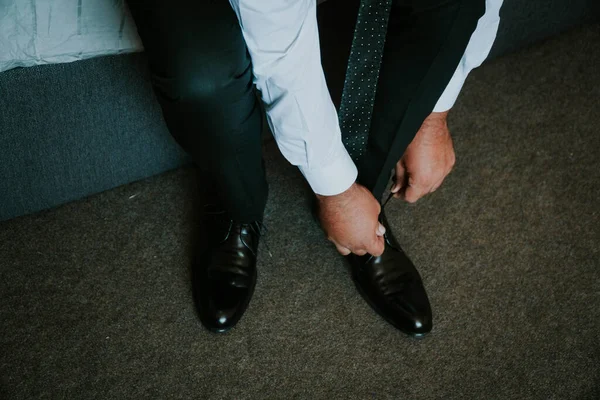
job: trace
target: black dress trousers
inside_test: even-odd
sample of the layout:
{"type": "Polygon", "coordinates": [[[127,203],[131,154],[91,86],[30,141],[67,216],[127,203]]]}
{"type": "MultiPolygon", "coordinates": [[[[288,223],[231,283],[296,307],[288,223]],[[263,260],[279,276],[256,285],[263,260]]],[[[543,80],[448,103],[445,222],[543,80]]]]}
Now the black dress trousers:
{"type": "MultiPolygon", "coordinates": [[[[262,218],[268,192],[261,152],[262,117],[252,80],[251,61],[235,14],[226,0],[127,0],[148,56],[153,85],[169,130],[177,141],[209,176],[224,206],[234,219],[247,223],[262,218]]],[[[479,19],[485,11],[485,0],[395,0],[392,7],[366,154],[358,165],[360,182],[380,198],[390,178],[391,170],[415,135],[425,118],[430,114],[456,69],[479,19]]],[[[323,65],[328,85],[335,103],[339,105],[347,59],[349,53],[359,0],[329,0],[318,7],[318,13],[323,65]]]]}
{"type": "Polygon", "coordinates": [[[252,81],[252,65],[236,15],[227,0],[128,0],[128,4],[147,54],[154,91],[162,109],[164,119],[172,136],[193,158],[202,173],[201,185],[217,190],[220,206],[230,213],[232,218],[240,222],[250,222],[262,219],[268,192],[262,156],[262,112],[252,81]]]}

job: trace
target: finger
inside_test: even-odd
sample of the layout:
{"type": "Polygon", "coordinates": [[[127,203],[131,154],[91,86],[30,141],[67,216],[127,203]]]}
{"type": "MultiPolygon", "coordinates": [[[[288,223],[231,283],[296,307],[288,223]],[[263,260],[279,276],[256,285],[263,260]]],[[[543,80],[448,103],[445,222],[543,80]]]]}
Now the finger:
{"type": "Polygon", "coordinates": [[[433,185],[429,192],[430,193],[432,193],[438,189],[441,185],[445,179],[445,177],[442,177],[437,183],[433,185]]]}
{"type": "Polygon", "coordinates": [[[406,170],[402,161],[401,161],[396,164],[395,169],[395,180],[393,186],[392,184],[391,192],[394,193],[399,193],[399,192],[402,188],[402,187],[406,186],[406,170]]]}
{"type": "Polygon", "coordinates": [[[382,237],[376,236],[375,240],[372,242],[370,246],[366,249],[368,253],[374,256],[379,256],[383,253],[385,245],[384,244],[384,238],[382,237]]]}
{"type": "Polygon", "coordinates": [[[419,187],[408,187],[406,190],[404,197],[405,200],[410,203],[414,203],[424,196],[425,192],[425,190],[423,190],[419,187]]]}
{"type": "Polygon", "coordinates": [[[412,203],[413,203],[419,200],[422,196],[428,192],[428,191],[419,184],[418,183],[410,182],[410,178],[409,180],[409,184],[404,194],[404,198],[407,202],[412,203]]]}
{"type": "Polygon", "coordinates": [[[363,256],[367,254],[367,251],[365,250],[355,250],[354,253],[355,254],[359,256],[363,256]]]}
{"type": "Polygon", "coordinates": [[[432,187],[430,191],[430,193],[434,192],[436,190],[440,187],[452,170],[453,167],[451,165],[450,167],[445,174],[441,176],[441,177],[432,187]]]}
{"type": "Polygon", "coordinates": [[[393,195],[394,197],[395,198],[400,199],[404,199],[405,198],[406,190],[408,187],[408,185],[406,185],[402,187],[399,192],[393,195]]]}
{"type": "Polygon", "coordinates": [[[384,235],[386,231],[385,227],[380,223],[379,222],[378,227],[376,233],[377,236],[384,236],[384,235]]]}
{"type": "Polygon", "coordinates": [[[340,254],[345,256],[350,254],[351,253],[350,249],[349,249],[334,242],[335,245],[337,250],[340,254]]]}

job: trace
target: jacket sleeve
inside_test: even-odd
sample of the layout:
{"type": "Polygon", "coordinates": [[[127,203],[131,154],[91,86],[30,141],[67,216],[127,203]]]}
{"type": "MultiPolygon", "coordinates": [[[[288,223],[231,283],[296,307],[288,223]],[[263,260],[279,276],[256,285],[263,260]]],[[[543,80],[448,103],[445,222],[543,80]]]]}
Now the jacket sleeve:
{"type": "Polygon", "coordinates": [[[481,65],[488,55],[495,40],[500,20],[499,12],[504,0],[486,0],[486,9],[484,15],[480,18],[467,46],[464,54],[449,83],[436,104],[433,111],[436,112],[441,112],[449,110],[454,104],[460,92],[469,73],[475,68],[481,65]]]}

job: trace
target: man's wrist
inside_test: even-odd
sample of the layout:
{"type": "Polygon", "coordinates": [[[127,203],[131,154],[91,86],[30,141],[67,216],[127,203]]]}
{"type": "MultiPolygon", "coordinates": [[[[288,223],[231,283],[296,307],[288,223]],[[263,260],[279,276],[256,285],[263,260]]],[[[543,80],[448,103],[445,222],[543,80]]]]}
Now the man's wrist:
{"type": "Polygon", "coordinates": [[[424,122],[446,122],[450,110],[445,110],[447,111],[437,112],[433,111],[427,116],[424,122]]]}
{"type": "Polygon", "coordinates": [[[343,201],[346,199],[351,197],[358,187],[358,185],[355,181],[349,188],[342,192],[338,194],[332,195],[327,195],[315,194],[315,195],[319,202],[343,201]]]}

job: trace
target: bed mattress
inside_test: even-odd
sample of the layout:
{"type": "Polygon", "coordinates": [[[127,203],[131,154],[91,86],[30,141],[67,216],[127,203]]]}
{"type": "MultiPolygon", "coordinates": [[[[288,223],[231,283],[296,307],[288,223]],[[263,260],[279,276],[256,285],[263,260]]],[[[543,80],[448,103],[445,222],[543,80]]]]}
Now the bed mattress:
{"type": "Polygon", "coordinates": [[[0,0],[0,72],[13,68],[45,64],[71,62],[92,57],[141,51],[143,48],[133,21],[124,0],[0,0]]]}

